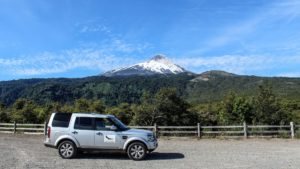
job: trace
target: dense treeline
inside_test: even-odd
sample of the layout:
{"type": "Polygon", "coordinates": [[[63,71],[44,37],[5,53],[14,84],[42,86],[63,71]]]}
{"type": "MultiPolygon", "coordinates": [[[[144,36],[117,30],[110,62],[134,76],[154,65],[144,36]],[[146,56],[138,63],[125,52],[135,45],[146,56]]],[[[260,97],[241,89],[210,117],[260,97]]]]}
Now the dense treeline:
{"type": "Polygon", "coordinates": [[[244,122],[244,121],[248,124],[287,124],[291,121],[298,123],[300,123],[300,103],[295,101],[285,100],[287,99],[281,99],[274,94],[271,85],[268,83],[264,83],[263,85],[259,85],[257,89],[257,93],[253,96],[244,96],[238,95],[234,92],[230,92],[224,97],[222,101],[204,104],[200,104],[192,107],[192,111],[198,112],[199,118],[201,122],[205,125],[230,124],[240,124],[244,122]]]}
{"type": "MultiPolygon", "coordinates": [[[[181,91],[174,87],[166,87],[158,88],[156,92],[144,90],[139,96],[133,96],[140,101],[134,102],[123,102],[115,104],[108,104],[102,99],[82,97],[68,102],[59,102],[54,99],[43,103],[27,98],[19,98],[13,104],[9,105],[2,103],[0,105],[0,121],[3,122],[38,123],[43,123],[49,116],[53,112],[92,112],[108,114],[113,114],[122,120],[124,123],[134,125],[152,125],[156,123],[160,125],[196,125],[197,122],[201,122],[204,125],[239,124],[245,121],[249,124],[287,124],[290,120],[300,124],[300,102],[280,98],[276,95],[270,83],[263,83],[256,87],[254,94],[251,96],[239,94],[233,91],[229,92],[218,101],[214,101],[203,103],[187,102],[182,95],[181,91]]],[[[57,89],[57,92],[62,92],[57,89]]],[[[131,97],[130,95],[125,97],[131,97]]]]}
{"type": "Polygon", "coordinates": [[[186,86],[190,79],[194,77],[193,75],[172,75],[168,76],[158,75],[156,76],[143,76],[121,77],[109,77],[99,76],[83,78],[71,79],[62,78],[54,79],[29,79],[12,81],[0,82],[0,101],[6,105],[11,106],[17,99],[22,98],[32,100],[38,104],[44,105],[50,102],[57,102],[63,104],[72,104],[76,99],[85,98],[89,100],[103,100],[107,106],[114,106],[125,102],[130,104],[135,103],[140,103],[140,99],[144,91],[147,91],[152,94],[156,93],[160,88],[167,87],[174,87],[177,89],[180,96],[184,95],[186,86]]]}
{"type": "Polygon", "coordinates": [[[300,78],[281,78],[277,77],[271,78],[264,77],[246,76],[229,75],[212,71],[211,73],[197,75],[193,74],[186,74],[163,76],[165,75],[149,76],[112,77],[97,76],[73,79],[62,78],[46,79],[29,79],[9,81],[0,82],[0,101],[9,107],[16,102],[17,99],[22,98],[34,101],[36,104],[43,105],[53,102],[64,104],[73,104],[77,99],[84,98],[88,100],[101,100],[109,107],[118,105],[122,103],[137,104],[141,104],[141,99],[144,92],[149,92],[152,96],[160,89],[165,87],[176,88],[178,96],[192,104],[206,103],[211,102],[219,102],[231,91],[239,95],[248,97],[256,95],[258,91],[257,86],[261,85],[265,80],[272,84],[274,94],[278,97],[290,100],[300,101],[300,78]]]}

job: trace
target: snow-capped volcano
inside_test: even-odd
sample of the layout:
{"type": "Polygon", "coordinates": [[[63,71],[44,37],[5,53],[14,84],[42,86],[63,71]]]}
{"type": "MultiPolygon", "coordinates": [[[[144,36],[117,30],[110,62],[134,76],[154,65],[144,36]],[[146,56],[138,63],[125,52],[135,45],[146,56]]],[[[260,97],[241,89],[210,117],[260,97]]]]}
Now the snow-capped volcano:
{"type": "Polygon", "coordinates": [[[177,74],[187,72],[185,69],[173,63],[164,56],[162,55],[155,55],[151,60],[141,63],[136,64],[131,66],[113,70],[107,72],[102,75],[107,76],[122,76],[141,75],[146,75],[165,74],[177,74]]]}

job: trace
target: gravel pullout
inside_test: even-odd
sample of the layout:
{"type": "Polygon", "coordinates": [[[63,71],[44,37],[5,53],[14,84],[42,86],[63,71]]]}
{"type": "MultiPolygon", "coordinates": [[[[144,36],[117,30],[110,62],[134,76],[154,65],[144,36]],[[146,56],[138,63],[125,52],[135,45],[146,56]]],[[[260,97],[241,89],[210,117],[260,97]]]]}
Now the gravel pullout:
{"type": "Polygon", "coordinates": [[[247,169],[300,169],[300,140],[278,139],[259,139],[237,140],[229,140],[207,139],[198,140],[192,139],[178,139],[174,138],[170,140],[163,139],[159,140],[159,147],[156,151],[149,155],[147,159],[143,161],[135,161],[129,160],[126,154],[118,153],[105,153],[101,152],[87,153],[80,155],[75,159],[65,160],[59,157],[56,149],[48,148],[43,145],[43,136],[18,135],[6,134],[0,134],[0,169],[7,169],[13,168],[20,169],[51,168],[64,168],[68,169],[79,168],[90,169],[94,168],[105,169],[154,169],[158,168],[185,169],[232,169],[236,168],[247,169]]]}

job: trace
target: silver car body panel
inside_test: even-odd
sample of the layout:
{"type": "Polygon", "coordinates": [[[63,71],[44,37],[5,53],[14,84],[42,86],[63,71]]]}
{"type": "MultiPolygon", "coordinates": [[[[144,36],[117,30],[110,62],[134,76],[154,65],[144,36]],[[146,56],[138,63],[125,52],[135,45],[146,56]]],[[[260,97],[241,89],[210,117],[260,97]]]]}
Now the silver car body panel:
{"type": "Polygon", "coordinates": [[[153,150],[157,148],[157,141],[156,139],[149,141],[148,137],[154,134],[152,131],[136,129],[129,129],[124,131],[90,130],[84,130],[74,129],[75,121],[77,117],[105,118],[115,118],[114,116],[110,115],[93,114],[77,113],[73,113],[70,119],[69,125],[67,128],[59,127],[53,127],[52,124],[55,113],[53,113],[50,118],[48,125],[51,129],[50,138],[46,138],[44,144],[50,146],[57,147],[59,142],[64,139],[70,139],[75,143],[78,148],[101,149],[113,149],[126,150],[127,146],[131,143],[135,141],[139,141],[145,144],[148,150],[153,150]]]}
{"type": "Polygon", "coordinates": [[[58,147],[58,143],[62,141],[63,140],[64,140],[68,139],[72,141],[77,145],[75,146],[80,147],[80,145],[77,140],[72,137],[72,136],[67,135],[63,135],[59,137],[58,137],[54,145],[56,147],[58,147]]]}
{"type": "Polygon", "coordinates": [[[135,141],[139,141],[145,144],[149,150],[147,141],[142,138],[138,137],[130,137],[132,138],[127,139],[125,143],[124,142],[123,150],[127,150],[126,149],[130,143],[131,143],[135,141]]]}

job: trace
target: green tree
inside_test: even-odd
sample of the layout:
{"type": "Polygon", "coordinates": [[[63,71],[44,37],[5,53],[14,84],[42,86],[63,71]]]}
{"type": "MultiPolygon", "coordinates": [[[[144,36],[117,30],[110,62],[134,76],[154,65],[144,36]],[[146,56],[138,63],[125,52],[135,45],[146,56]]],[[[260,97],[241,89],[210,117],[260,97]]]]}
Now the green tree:
{"type": "Polygon", "coordinates": [[[178,96],[175,88],[162,88],[156,93],[154,97],[149,94],[148,92],[144,92],[142,96],[142,103],[139,105],[132,105],[132,111],[134,112],[134,116],[131,124],[138,125],[152,125],[156,123],[160,125],[193,125],[197,123],[198,119],[197,114],[189,111],[190,105],[178,96]]]}
{"type": "Polygon", "coordinates": [[[237,96],[237,94],[233,92],[230,92],[224,99],[221,103],[220,107],[219,116],[219,122],[223,124],[240,124],[244,122],[244,121],[248,123],[252,123],[253,117],[253,107],[250,99],[246,99],[245,97],[237,96]]]}
{"type": "Polygon", "coordinates": [[[141,104],[137,105],[137,104],[132,105],[131,108],[133,112],[133,118],[131,122],[132,125],[153,125],[162,121],[163,117],[162,113],[158,111],[157,107],[155,103],[155,97],[151,96],[151,94],[147,91],[143,91],[143,93],[141,97],[141,104]]]}
{"type": "Polygon", "coordinates": [[[185,101],[178,96],[175,88],[161,88],[155,95],[155,102],[156,110],[160,113],[162,118],[158,119],[158,123],[164,125],[192,125],[196,124],[198,120],[197,117],[196,113],[192,113],[188,111],[190,105],[185,101]]]}
{"type": "Polygon", "coordinates": [[[295,122],[297,124],[299,124],[300,122],[300,102],[296,100],[289,100],[285,99],[281,101],[281,105],[282,109],[283,109],[287,112],[290,112],[291,120],[295,122]]]}
{"type": "Polygon", "coordinates": [[[270,124],[275,124],[286,123],[290,120],[290,116],[287,111],[283,109],[279,101],[273,92],[272,87],[269,83],[263,83],[265,84],[259,86],[258,93],[258,94],[255,99],[255,106],[256,112],[254,120],[255,123],[270,124]]]}
{"type": "Polygon", "coordinates": [[[78,112],[76,108],[73,106],[75,105],[65,104],[61,106],[59,110],[58,108],[58,112],[67,113],[69,113],[78,112]]]}
{"type": "Polygon", "coordinates": [[[75,100],[75,112],[91,112],[91,111],[90,107],[91,103],[90,101],[84,98],[80,98],[80,99],[75,100]]]}
{"type": "Polygon", "coordinates": [[[131,106],[127,103],[121,103],[121,104],[115,107],[113,107],[106,109],[106,113],[109,114],[110,114],[114,115],[124,123],[126,124],[130,124],[131,121],[133,116],[133,111],[132,113],[131,106]]]}
{"type": "Polygon", "coordinates": [[[58,102],[52,102],[48,104],[47,105],[47,109],[52,112],[61,112],[62,106],[62,104],[58,102]]]}
{"type": "Polygon", "coordinates": [[[217,125],[218,123],[218,118],[219,104],[217,103],[204,103],[200,104],[194,105],[190,108],[190,112],[196,112],[198,116],[199,120],[199,122],[203,125],[217,125]]]}
{"type": "Polygon", "coordinates": [[[35,111],[37,114],[37,118],[39,122],[39,123],[43,123],[49,119],[51,115],[51,113],[56,112],[63,112],[61,111],[61,107],[62,107],[60,103],[56,102],[48,102],[47,104],[39,106],[35,109],[35,111]]]}
{"type": "Polygon", "coordinates": [[[146,103],[145,102],[139,105],[132,105],[132,110],[134,115],[132,120],[131,123],[133,125],[154,125],[154,123],[158,123],[162,119],[162,115],[157,109],[155,105],[146,103]]]}
{"type": "Polygon", "coordinates": [[[48,112],[47,107],[42,106],[40,107],[36,107],[34,110],[34,111],[36,115],[36,122],[34,123],[44,123],[46,120],[48,116],[49,110],[48,112]]]}
{"type": "Polygon", "coordinates": [[[101,100],[96,100],[91,103],[93,104],[91,104],[89,109],[93,112],[100,113],[98,114],[103,114],[105,111],[106,106],[105,105],[103,101],[101,100]]]}
{"type": "Polygon", "coordinates": [[[13,121],[25,123],[37,123],[37,113],[35,112],[36,106],[36,105],[33,101],[25,99],[19,99],[13,104],[12,109],[11,117],[13,121]]]}
{"type": "Polygon", "coordinates": [[[133,114],[131,107],[128,103],[122,103],[117,107],[119,107],[121,111],[117,114],[115,115],[118,117],[126,124],[130,124],[131,120],[132,120],[133,114]]]}
{"type": "Polygon", "coordinates": [[[0,103],[0,122],[9,122],[9,117],[7,112],[6,111],[6,107],[1,101],[0,103]]]}

